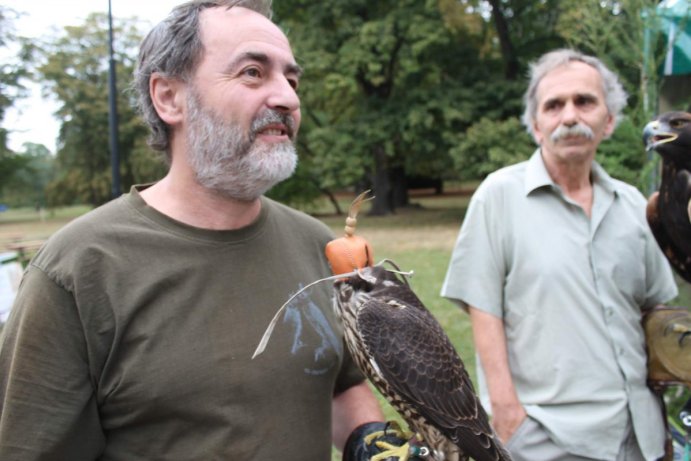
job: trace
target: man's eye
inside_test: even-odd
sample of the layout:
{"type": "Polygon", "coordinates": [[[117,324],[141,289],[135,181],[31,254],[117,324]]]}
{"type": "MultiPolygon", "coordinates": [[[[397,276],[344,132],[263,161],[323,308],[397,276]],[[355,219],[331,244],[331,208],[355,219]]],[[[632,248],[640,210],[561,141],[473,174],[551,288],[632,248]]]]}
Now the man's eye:
{"type": "Polygon", "coordinates": [[[576,105],[581,106],[586,106],[590,105],[595,104],[595,99],[590,97],[580,97],[576,99],[576,105]]]}
{"type": "Polygon", "coordinates": [[[552,111],[557,109],[560,107],[560,103],[557,101],[550,101],[552,102],[547,102],[544,106],[544,110],[547,111],[552,111]]]}
{"type": "Polygon", "coordinates": [[[248,68],[243,71],[244,74],[250,77],[255,78],[259,78],[261,77],[261,73],[259,69],[252,67],[253,68],[248,68]]]}

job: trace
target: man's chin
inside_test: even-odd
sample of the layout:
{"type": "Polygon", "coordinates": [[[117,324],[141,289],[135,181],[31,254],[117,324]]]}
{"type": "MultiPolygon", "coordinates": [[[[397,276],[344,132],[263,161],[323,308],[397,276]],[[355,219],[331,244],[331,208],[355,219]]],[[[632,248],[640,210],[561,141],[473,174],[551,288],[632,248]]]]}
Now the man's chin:
{"type": "Polygon", "coordinates": [[[276,185],[292,176],[292,173],[284,177],[278,178],[273,178],[270,180],[260,181],[256,181],[251,184],[242,184],[234,183],[227,186],[217,185],[208,188],[220,196],[242,202],[251,202],[258,199],[276,185]]]}

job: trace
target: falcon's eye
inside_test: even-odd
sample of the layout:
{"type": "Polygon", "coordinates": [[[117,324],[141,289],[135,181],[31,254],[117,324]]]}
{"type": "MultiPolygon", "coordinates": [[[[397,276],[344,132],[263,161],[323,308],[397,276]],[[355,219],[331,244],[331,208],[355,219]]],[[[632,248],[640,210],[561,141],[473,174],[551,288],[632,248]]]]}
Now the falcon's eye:
{"type": "Polygon", "coordinates": [[[689,121],[690,120],[684,119],[674,119],[670,121],[670,126],[675,129],[680,129],[684,127],[689,121]]]}

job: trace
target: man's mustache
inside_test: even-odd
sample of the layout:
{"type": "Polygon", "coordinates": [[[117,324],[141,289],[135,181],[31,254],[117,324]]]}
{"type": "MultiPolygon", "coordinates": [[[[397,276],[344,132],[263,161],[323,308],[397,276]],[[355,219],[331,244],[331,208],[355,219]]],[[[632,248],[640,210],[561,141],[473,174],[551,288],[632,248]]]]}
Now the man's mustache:
{"type": "Polygon", "coordinates": [[[576,124],[571,126],[561,125],[554,130],[550,136],[550,140],[555,143],[565,137],[574,136],[580,136],[585,137],[588,139],[593,139],[594,135],[592,129],[588,126],[581,123],[576,124]]]}
{"type": "Polygon", "coordinates": [[[268,126],[274,124],[281,124],[285,126],[288,137],[292,140],[294,139],[295,129],[295,121],[292,115],[271,109],[264,112],[254,119],[252,123],[250,133],[253,142],[256,137],[256,134],[268,126]]]}

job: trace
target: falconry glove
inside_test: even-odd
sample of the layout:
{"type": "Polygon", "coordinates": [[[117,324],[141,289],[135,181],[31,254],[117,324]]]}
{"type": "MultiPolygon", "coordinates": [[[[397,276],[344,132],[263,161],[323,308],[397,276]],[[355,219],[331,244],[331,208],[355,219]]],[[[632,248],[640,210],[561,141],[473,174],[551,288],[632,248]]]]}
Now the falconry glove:
{"type": "Polygon", "coordinates": [[[648,355],[648,383],[654,390],[664,390],[667,386],[680,384],[691,387],[691,314],[686,307],[658,305],[646,312],[643,319],[643,324],[648,355]]]}
{"type": "Polygon", "coordinates": [[[347,441],[343,453],[343,461],[421,461],[427,458],[429,451],[427,447],[411,444],[404,434],[395,423],[371,422],[359,426],[352,432],[347,441]]]}

